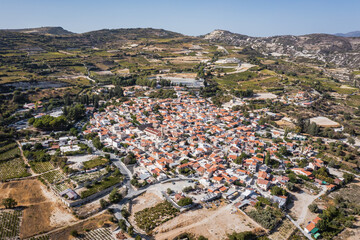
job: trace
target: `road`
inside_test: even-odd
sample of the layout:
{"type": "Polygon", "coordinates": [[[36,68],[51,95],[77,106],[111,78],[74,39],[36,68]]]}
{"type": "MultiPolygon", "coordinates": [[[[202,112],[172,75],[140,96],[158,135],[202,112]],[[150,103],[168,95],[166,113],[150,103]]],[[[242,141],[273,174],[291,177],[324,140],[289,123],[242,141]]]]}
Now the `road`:
{"type": "Polygon", "coordinates": [[[303,206],[301,213],[296,222],[299,224],[302,224],[304,222],[308,208],[309,205],[312,204],[313,201],[318,198],[326,192],[326,188],[324,187],[322,187],[322,189],[320,193],[314,196],[310,197],[308,197],[301,203],[303,206]]]}
{"type": "Polygon", "coordinates": [[[312,240],[314,239],[310,236],[312,235],[310,235],[303,230],[300,225],[291,218],[291,215],[290,217],[287,213],[286,216],[303,234],[305,236],[310,240],[312,240]]]}

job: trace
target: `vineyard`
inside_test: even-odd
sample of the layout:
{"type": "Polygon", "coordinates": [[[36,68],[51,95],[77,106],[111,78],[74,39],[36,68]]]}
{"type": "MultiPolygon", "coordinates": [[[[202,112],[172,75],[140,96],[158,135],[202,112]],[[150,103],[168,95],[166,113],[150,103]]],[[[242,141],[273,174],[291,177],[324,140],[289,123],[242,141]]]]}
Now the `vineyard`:
{"type": "Polygon", "coordinates": [[[83,234],[81,234],[81,238],[75,238],[78,240],[92,240],[96,239],[101,240],[115,240],[115,239],[112,235],[109,229],[105,228],[101,228],[97,229],[87,232],[83,234]]]}
{"type": "Polygon", "coordinates": [[[30,238],[30,240],[50,240],[50,237],[47,235],[42,235],[44,236],[34,237],[30,238]]]}
{"type": "Polygon", "coordinates": [[[21,211],[0,211],[0,239],[12,240],[19,239],[20,225],[20,224],[22,213],[21,211]]]}
{"type": "Polygon", "coordinates": [[[32,174],[28,173],[24,163],[22,159],[18,158],[10,160],[4,162],[0,162],[0,181],[16,178],[26,177],[31,175],[32,174]]]}
{"type": "Polygon", "coordinates": [[[0,154],[0,160],[1,162],[13,159],[13,158],[21,156],[20,155],[20,151],[17,147],[16,143],[12,143],[1,147],[0,154]]]}
{"type": "Polygon", "coordinates": [[[30,165],[34,172],[37,173],[43,173],[54,169],[54,166],[49,162],[30,162],[30,165]]]}
{"type": "Polygon", "coordinates": [[[60,181],[65,179],[65,175],[58,170],[53,170],[55,171],[48,172],[44,174],[41,175],[43,179],[44,179],[51,184],[53,184],[60,181]]]}

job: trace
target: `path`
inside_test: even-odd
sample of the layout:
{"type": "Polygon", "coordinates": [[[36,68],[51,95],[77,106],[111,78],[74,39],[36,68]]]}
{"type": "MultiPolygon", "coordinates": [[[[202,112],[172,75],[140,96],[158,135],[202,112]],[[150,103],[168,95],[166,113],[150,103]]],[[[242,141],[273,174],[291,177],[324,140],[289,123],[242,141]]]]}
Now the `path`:
{"type": "MultiPolygon", "coordinates": [[[[22,158],[24,161],[26,165],[30,166],[30,165],[27,158],[25,157],[20,143],[17,139],[16,142],[20,150],[20,151],[22,158]]],[[[30,168],[29,170],[31,174],[32,175],[36,175],[34,171],[30,168]]]]}

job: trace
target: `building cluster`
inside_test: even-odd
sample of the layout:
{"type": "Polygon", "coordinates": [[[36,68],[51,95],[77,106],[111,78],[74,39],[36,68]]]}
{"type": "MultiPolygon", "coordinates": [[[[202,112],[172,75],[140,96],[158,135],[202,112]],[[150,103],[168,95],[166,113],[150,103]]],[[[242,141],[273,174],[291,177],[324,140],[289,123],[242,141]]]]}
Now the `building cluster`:
{"type": "MultiPolygon", "coordinates": [[[[170,177],[186,176],[196,178],[206,189],[210,196],[220,194],[238,196],[233,190],[239,186],[244,186],[243,190],[258,190],[266,195],[273,184],[282,187],[290,180],[286,176],[270,174],[275,171],[284,172],[288,166],[295,166],[293,170],[295,174],[312,177],[311,171],[322,166],[322,161],[310,156],[316,155],[311,147],[304,147],[291,141],[273,141],[264,138],[270,134],[272,138],[284,137],[284,133],[270,129],[266,126],[259,124],[260,117],[267,113],[261,111],[253,112],[246,116],[240,111],[227,110],[219,108],[203,99],[194,97],[177,91],[178,99],[168,99],[134,98],[118,106],[112,105],[107,107],[106,111],[94,113],[84,134],[96,134],[105,146],[114,148],[126,155],[131,152],[136,158],[138,164],[136,175],[140,181],[151,183],[164,180],[170,177]],[[296,160],[301,157],[309,158],[310,164],[305,168],[296,167],[296,160]],[[266,155],[270,155],[271,160],[277,162],[275,170],[271,164],[265,165],[266,155]],[[286,151],[290,152],[294,161],[281,157],[280,153],[286,151]],[[232,194],[228,194],[229,190],[232,194]]],[[[283,204],[282,198],[275,198],[276,202],[283,204]]]]}

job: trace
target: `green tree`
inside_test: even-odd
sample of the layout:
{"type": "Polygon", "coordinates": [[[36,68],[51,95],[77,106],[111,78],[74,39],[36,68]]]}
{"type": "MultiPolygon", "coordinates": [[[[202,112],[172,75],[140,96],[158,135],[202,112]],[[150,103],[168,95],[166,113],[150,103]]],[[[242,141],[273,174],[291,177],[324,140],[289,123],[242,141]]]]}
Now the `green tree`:
{"type": "Polygon", "coordinates": [[[128,230],[127,229],[126,221],[124,219],[120,219],[118,223],[119,227],[124,231],[128,230]]]}
{"type": "Polygon", "coordinates": [[[3,203],[4,207],[8,209],[13,208],[17,205],[17,202],[12,198],[6,198],[2,200],[2,205],[3,203]]]}
{"type": "Polygon", "coordinates": [[[270,157],[270,153],[268,150],[265,157],[265,164],[268,166],[270,166],[271,161],[270,157]]]}
{"type": "Polygon", "coordinates": [[[191,198],[187,197],[181,199],[176,203],[180,206],[185,206],[189,205],[193,203],[193,200],[191,198]]]}
{"type": "Polygon", "coordinates": [[[127,231],[130,236],[133,236],[134,234],[134,230],[133,226],[129,226],[131,227],[128,227],[128,231],[127,231]]]}
{"type": "Polygon", "coordinates": [[[118,202],[122,199],[122,195],[119,193],[118,192],[116,188],[113,188],[113,189],[109,195],[109,201],[112,203],[118,202]]]}
{"type": "Polygon", "coordinates": [[[319,209],[317,204],[313,203],[308,206],[309,210],[313,213],[318,213],[319,209]]]}

